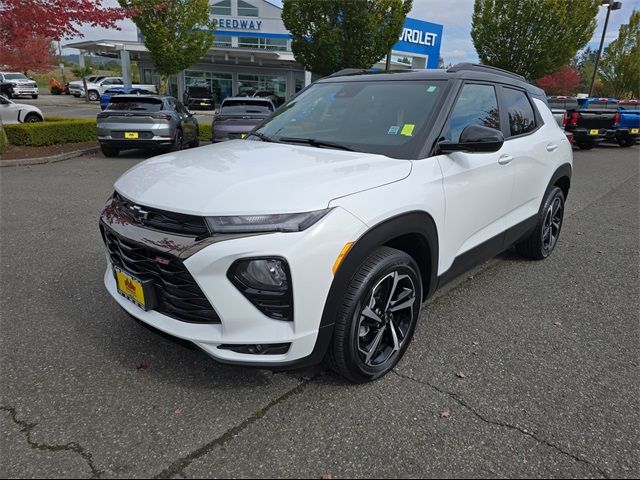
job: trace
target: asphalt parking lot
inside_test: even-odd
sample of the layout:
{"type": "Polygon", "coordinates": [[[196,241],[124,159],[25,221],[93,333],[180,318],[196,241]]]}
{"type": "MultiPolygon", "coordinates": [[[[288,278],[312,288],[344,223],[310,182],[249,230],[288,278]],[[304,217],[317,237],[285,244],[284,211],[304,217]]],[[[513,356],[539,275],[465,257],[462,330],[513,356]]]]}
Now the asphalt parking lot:
{"type": "Polygon", "coordinates": [[[628,149],[605,147],[575,153],[575,168],[561,240],[552,257],[544,262],[525,261],[509,251],[462,277],[425,304],[413,344],[392,375],[370,385],[351,386],[321,368],[283,374],[219,365],[201,353],[181,348],[140,327],[118,308],[103,288],[104,254],[97,227],[97,216],[117,176],[144,157],[108,159],[95,155],[54,164],[0,169],[1,294],[1,360],[0,425],[2,477],[329,477],[541,477],[636,478],[640,475],[639,376],[639,146],[628,149]]]}
{"type": "MultiPolygon", "coordinates": [[[[16,103],[22,103],[32,105],[38,107],[43,113],[45,117],[93,118],[101,111],[99,102],[87,102],[82,98],[77,98],[71,95],[52,95],[40,88],[41,93],[37,99],[33,99],[29,97],[22,97],[11,99],[16,103]]],[[[211,123],[213,111],[195,111],[197,119],[205,124],[211,123]]]]}

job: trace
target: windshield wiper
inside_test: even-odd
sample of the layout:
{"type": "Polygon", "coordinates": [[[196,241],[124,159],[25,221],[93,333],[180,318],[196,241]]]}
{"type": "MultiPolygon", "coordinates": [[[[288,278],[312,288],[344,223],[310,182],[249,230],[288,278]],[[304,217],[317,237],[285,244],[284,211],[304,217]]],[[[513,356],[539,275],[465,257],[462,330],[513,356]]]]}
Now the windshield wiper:
{"type": "Polygon", "coordinates": [[[284,142],[294,142],[305,143],[312,146],[317,147],[327,147],[345,150],[349,151],[353,151],[353,148],[347,145],[335,142],[314,139],[312,138],[283,137],[279,137],[279,141],[284,142]]]}
{"type": "Polygon", "coordinates": [[[278,143],[279,142],[270,137],[259,132],[250,132],[250,134],[259,138],[263,141],[266,142],[278,143]]]}

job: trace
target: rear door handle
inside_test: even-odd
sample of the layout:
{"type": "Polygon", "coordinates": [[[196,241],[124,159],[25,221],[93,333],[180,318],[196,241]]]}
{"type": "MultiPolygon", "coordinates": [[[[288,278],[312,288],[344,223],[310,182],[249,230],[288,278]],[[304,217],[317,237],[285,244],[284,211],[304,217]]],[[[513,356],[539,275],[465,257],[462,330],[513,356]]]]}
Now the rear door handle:
{"type": "Polygon", "coordinates": [[[507,154],[504,154],[500,156],[498,162],[501,165],[506,165],[512,162],[513,161],[513,157],[512,156],[507,154]]]}
{"type": "Polygon", "coordinates": [[[546,148],[548,150],[546,151],[552,152],[558,149],[558,145],[556,144],[548,144],[546,148]]]}

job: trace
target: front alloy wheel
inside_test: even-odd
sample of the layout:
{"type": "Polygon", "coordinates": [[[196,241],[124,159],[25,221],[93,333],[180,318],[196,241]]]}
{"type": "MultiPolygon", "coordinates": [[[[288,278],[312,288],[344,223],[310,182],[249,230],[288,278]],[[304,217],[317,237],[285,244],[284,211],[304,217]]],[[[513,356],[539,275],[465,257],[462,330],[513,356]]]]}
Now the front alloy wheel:
{"type": "Polygon", "coordinates": [[[393,368],[404,354],[412,338],[419,313],[422,295],[422,287],[419,269],[412,257],[404,252],[388,247],[381,247],[368,257],[355,273],[343,296],[343,300],[334,329],[334,335],[327,358],[331,367],[338,373],[350,380],[358,383],[370,381],[380,378],[393,368]]]}
{"type": "Polygon", "coordinates": [[[359,314],[357,345],[361,360],[367,367],[377,367],[386,363],[399,353],[407,338],[408,333],[412,325],[413,311],[416,304],[416,288],[409,275],[393,271],[380,280],[371,290],[359,314]]]}

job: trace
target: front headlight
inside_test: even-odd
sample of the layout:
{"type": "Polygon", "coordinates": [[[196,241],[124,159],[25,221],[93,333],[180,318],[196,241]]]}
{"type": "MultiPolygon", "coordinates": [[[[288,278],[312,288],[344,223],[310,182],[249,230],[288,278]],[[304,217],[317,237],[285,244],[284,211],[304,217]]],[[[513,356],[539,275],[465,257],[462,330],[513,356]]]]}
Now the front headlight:
{"type": "Polygon", "coordinates": [[[266,215],[230,216],[205,217],[211,233],[243,233],[266,232],[296,232],[305,230],[314,224],[326,215],[332,209],[325,209],[316,211],[301,213],[266,215]]]}

